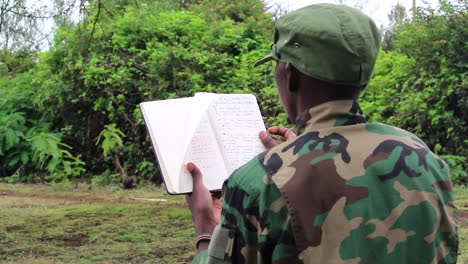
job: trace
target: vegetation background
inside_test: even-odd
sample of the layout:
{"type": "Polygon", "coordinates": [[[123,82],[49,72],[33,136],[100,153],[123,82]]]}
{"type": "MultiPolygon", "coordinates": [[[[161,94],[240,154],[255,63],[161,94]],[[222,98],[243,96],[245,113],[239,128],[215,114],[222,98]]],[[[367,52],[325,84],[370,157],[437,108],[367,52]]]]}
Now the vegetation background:
{"type": "MultiPolygon", "coordinates": [[[[60,182],[75,179],[85,179],[96,185],[118,184],[122,182],[130,186],[137,182],[161,182],[138,104],[145,101],[190,96],[197,92],[238,93],[252,93],[256,95],[267,125],[285,125],[285,117],[278,99],[272,76],[272,65],[253,67],[254,62],[270,50],[273,20],[285,11],[268,9],[262,0],[244,0],[232,1],[162,0],[158,1],[102,0],[77,1],[53,0],[53,11],[26,8],[26,0],[11,1],[3,0],[0,6],[0,180],[12,183],[25,182],[60,182]],[[53,42],[47,51],[42,51],[38,33],[40,19],[47,16],[53,17],[56,25],[53,42]]],[[[389,16],[392,25],[383,29],[383,43],[372,81],[362,96],[362,106],[371,121],[387,123],[411,131],[423,139],[435,153],[439,154],[450,164],[454,181],[459,184],[467,184],[468,129],[467,48],[468,25],[466,0],[440,1],[439,9],[419,8],[413,17],[409,18],[401,5],[395,6],[389,16]]]]}
{"type": "MultiPolygon", "coordinates": [[[[155,187],[161,180],[138,104],[144,101],[190,96],[197,92],[238,93],[252,93],[257,96],[266,125],[286,125],[286,118],[282,110],[272,78],[273,66],[252,67],[256,60],[270,51],[273,23],[285,10],[269,7],[261,0],[50,0],[51,7],[28,6],[29,0],[0,0],[0,263],[121,263],[187,263],[196,253],[193,244],[193,226],[183,197],[168,196],[162,188],[155,187]],[[52,43],[44,50],[43,19],[53,19],[56,25],[52,43]],[[138,183],[138,189],[121,191],[122,184],[129,188],[138,183]],[[8,183],[48,183],[44,184],[12,184],[8,183]]],[[[361,105],[371,121],[387,123],[411,131],[423,139],[431,149],[450,164],[460,215],[460,263],[468,262],[468,138],[468,112],[467,47],[468,25],[466,0],[441,0],[438,9],[420,8],[410,17],[402,5],[395,6],[389,14],[390,25],[382,29],[382,48],[375,68],[373,80],[362,94],[361,105]]]]}

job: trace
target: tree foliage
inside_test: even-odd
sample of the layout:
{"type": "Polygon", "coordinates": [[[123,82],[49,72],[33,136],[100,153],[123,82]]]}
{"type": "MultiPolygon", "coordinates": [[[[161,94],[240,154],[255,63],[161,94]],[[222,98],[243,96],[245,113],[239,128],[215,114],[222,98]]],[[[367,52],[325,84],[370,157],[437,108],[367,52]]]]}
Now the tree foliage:
{"type": "MultiPolygon", "coordinates": [[[[93,177],[103,182],[115,178],[159,181],[151,147],[138,104],[144,101],[190,96],[197,92],[236,93],[252,93],[256,95],[267,125],[285,125],[286,120],[273,82],[271,65],[253,67],[257,59],[270,52],[273,19],[261,0],[219,1],[179,1],[175,0],[147,1],[126,1],[94,0],[81,7],[80,21],[74,22],[62,16],[49,51],[37,54],[27,49],[8,50],[0,55],[0,134],[0,172],[11,181],[55,181],[72,177],[93,177]]],[[[415,21],[403,20],[395,26],[392,38],[393,51],[381,52],[375,71],[375,77],[363,95],[363,106],[373,120],[392,124],[414,132],[426,141],[433,150],[447,158],[460,179],[466,176],[466,140],[462,135],[466,134],[466,53],[464,47],[466,40],[466,16],[457,5],[446,3],[438,10],[420,10],[415,21]]]]}
{"type": "Polygon", "coordinates": [[[398,28],[404,24],[409,22],[409,18],[407,16],[406,12],[406,8],[401,3],[397,3],[397,5],[393,6],[388,16],[389,24],[388,28],[382,29],[382,34],[383,38],[382,43],[382,49],[386,51],[393,50],[394,46],[393,39],[394,41],[395,32],[398,28]]]}
{"type": "Polygon", "coordinates": [[[373,120],[404,128],[413,132],[424,140],[432,150],[441,155],[452,164],[452,171],[455,178],[467,182],[468,140],[466,136],[468,132],[467,124],[468,116],[468,88],[467,79],[468,59],[466,49],[466,36],[468,36],[468,23],[466,6],[460,1],[454,4],[447,1],[442,1],[439,10],[427,9],[420,9],[413,21],[403,23],[395,29],[394,44],[395,51],[381,52],[375,70],[373,80],[364,94],[365,108],[373,120]]]}
{"type": "MultiPolygon", "coordinates": [[[[276,91],[270,78],[271,68],[266,65],[256,70],[253,66],[256,59],[269,52],[270,32],[272,23],[269,15],[264,12],[264,5],[262,1],[211,1],[206,2],[188,1],[183,2],[169,1],[122,1],[113,6],[114,1],[93,1],[89,3],[84,20],[77,24],[65,24],[57,30],[54,43],[50,50],[39,55],[40,60],[28,74],[29,78],[22,87],[32,92],[28,102],[33,104],[38,117],[47,122],[49,130],[60,134],[60,139],[72,148],[72,152],[80,155],[90,174],[104,174],[123,173],[147,179],[154,178],[155,169],[154,158],[138,104],[143,101],[189,96],[201,91],[222,93],[243,92],[252,92],[265,102],[263,112],[272,123],[281,109],[276,100],[276,91]]],[[[5,170],[6,174],[14,172],[12,168],[5,170]]],[[[15,77],[23,80],[24,75],[15,77]]],[[[10,141],[8,147],[14,143],[10,141]]]]}

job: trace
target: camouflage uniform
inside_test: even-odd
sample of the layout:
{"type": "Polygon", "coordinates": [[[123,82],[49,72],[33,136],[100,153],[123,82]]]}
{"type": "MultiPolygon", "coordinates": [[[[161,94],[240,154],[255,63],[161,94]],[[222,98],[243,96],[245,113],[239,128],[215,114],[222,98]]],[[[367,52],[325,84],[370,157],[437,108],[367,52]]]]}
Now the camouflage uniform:
{"type": "Polygon", "coordinates": [[[456,215],[448,166],[428,149],[426,145],[413,134],[397,128],[377,123],[367,123],[356,101],[344,100],[328,102],[310,109],[300,116],[297,125],[301,135],[260,155],[236,171],[223,185],[224,202],[221,226],[217,227],[208,250],[198,256],[193,262],[222,263],[443,263],[456,263],[458,243],[456,215]]]}

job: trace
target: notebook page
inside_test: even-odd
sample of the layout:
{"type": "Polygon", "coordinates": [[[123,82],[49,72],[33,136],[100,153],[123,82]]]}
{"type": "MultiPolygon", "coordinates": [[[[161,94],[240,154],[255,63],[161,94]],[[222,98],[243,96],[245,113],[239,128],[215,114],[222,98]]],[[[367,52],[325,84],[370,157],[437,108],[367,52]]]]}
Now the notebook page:
{"type": "Polygon", "coordinates": [[[216,95],[212,93],[196,93],[190,109],[189,118],[188,122],[184,147],[184,153],[188,147],[192,140],[192,138],[202,119],[204,117],[207,115],[207,110],[212,101],[216,95]]]}
{"type": "MultiPolygon", "coordinates": [[[[203,174],[204,185],[210,190],[217,190],[221,189],[223,182],[229,175],[224,164],[224,161],[211,125],[206,112],[201,120],[195,132],[187,149],[183,164],[187,164],[188,162],[192,162],[198,166],[203,174]]],[[[180,193],[192,192],[193,186],[192,177],[185,167],[181,171],[180,175],[179,190],[180,193]]]]}
{"type": "Polygon", "coordinates": [[[187,129],[185,124],[188,124],[189,115],[193,98],[183,98],[181,99],[176,99],[146,102],[140,104],[150,137],[155,150],[159,165],[161,168],[165,183],[170,193],[177,193],[179,188],[179,176],[182,158],[184,155],[184,144],[187,129]]]}
{"type": "Polygon", "coordinates": [[[225,162],[229,175],[233,171],[247,162],[257,155],[266,150],[258,137],[259,132],[266,129],[255,97],[249,94],[219,94],[209,108],[209,115],[215,130],[225,162]]]}

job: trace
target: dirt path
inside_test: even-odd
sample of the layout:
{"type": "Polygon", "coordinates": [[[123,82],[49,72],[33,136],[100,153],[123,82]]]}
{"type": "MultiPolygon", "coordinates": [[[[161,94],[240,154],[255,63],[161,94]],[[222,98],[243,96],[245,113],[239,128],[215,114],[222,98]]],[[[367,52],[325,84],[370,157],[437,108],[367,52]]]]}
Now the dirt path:
{"type": "Polygon", "coordinates": [[[70,196],[50,194],[44,193],[45,194],[25,193],[17,192],[6,190],[0,190],[0,196],[18,197],[27,198],[33,198],[51,200],[61,201],[65,201],[71,203],[104,203],[108,204],[127,203],[137,203],[137,201],[129,200],[121,198],[116,200],[114,199],[109,199],[98,197],[94,195],[74,196],[70,196]]]}
{"type": "MultiPolygon", "coordinates": [[[[84,195],[69,196],[63,195],[51,194],[47,192],[39,193],[25,193],[7,190],[0,189],[0,196],[30,198],[43,199],[53,201],[61,202],[65,202],[69,204],[97,203],[102,204],[137,204],[151,202],[164,202],[168,199],[158,199],[146,198],[130,197],[116,196],[111,193],[103,194],[104,193],[95,194],[97,193],[92,193],[84,195]]],[[[459,211],[459,218],[460,222],[468,221],[468,211],[459,211]]],[[[468,205],[463,206],[468,208],[468,205]]]]}

